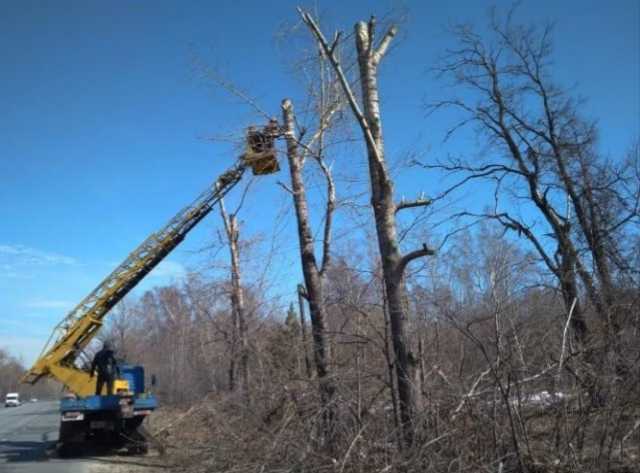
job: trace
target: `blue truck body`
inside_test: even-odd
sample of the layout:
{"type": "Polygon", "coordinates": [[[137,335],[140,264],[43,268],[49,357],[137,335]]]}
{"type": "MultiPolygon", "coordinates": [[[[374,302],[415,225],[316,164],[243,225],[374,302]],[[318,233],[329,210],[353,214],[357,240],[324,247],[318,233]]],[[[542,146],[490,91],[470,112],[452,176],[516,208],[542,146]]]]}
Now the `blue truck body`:
{"type": "Polygon", "coordinates": [[[93,441],[97,444],[118,447],[125,447],[130,450],[141,452],[146,451],[146,440],[140,429],[143,420],[156,409],[158,405],[156,397],[145,389],[144,376],[144,371],[141,366],[121,365],[119,378],[128,380],[130,393],[124,394],[96,395],[66,398],[60,401],[61,422],[59,438],[60,445],[59,450],[62,455],[71,454],[88,441],[93,441]]]}
{"type": "MultiPolygon", "coordinates": [[[[125,365],[120,365],[120,378],[128,381],[130,390],[133,394],[134,410],[143,411],[151,411],[157,408],[157,401],[155,396],[145,390],[144,370],[141,366],[125,365]]],[[[115,395],[93,395],[80,398],[75,398],[63,399],[60,404],[60,409],[62,413],[76,411],[86,412],[116,410],[120,408],[120,402],[123,396],[115,395]]]]}
{"type": "MultiPolygon", "coordinates": [[[[64,399],[60,401],[60,410],[62,414],[69,412],[83,412],[87,413],[91,412],[108,411],[120,409],[120,402],[123,397],[116,395],[101,396],[93,395],[88,397],[73,399],[64,399]]],[[[157,399],[152,395],[144,393],[133,398],[133,405],[134,411],[151,411],[157,409],[157,399]]]]}

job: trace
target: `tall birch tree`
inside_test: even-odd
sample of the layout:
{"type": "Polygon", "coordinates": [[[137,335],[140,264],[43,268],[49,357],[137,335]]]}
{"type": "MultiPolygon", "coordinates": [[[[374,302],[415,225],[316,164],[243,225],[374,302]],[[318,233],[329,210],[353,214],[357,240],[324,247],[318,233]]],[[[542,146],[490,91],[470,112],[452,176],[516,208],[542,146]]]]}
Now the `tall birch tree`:
{"type": "Polygon", "coordinates": [[[395,360],[400,417],[405,445],[413,444],[414,430],[413,424],[415,405],[415,396],[411,381],[410,364],[412,358],[406,332],[407,313],[404,275],[407,265],[415,259],[435,253],[426,246],[407,253],[401,251],[397,235],[396,214],[403,209],[429,205],[429,199],[420,199],[396,203],[394,199],[394,183],[385,160],[385,150],[383,137],[378,84],[378,68],[398,30],[392,25],[380,39],[376,41],[376,21],[373,16],[369,21],[355,23],[354,32],[358,63],[358,79],[361,89],[361,101],[357,99],[343,69],[337,50],[341,36],[338,32],[330,44],[311,15],[299,9],[304,22],[309,28],[330,62],[339,80],[344,94],[362,132],[366,146],[371,192],[371,200],[381,261],[395,360]]]}

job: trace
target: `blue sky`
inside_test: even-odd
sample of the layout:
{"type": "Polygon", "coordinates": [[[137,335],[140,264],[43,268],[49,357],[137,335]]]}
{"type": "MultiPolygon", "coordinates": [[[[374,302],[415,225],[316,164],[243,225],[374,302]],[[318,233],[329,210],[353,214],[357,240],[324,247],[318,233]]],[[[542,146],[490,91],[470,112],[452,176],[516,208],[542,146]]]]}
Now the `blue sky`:
{"type": "MultiPolygon", "coordinates": [[[[302,99],[303,91],[289,69],[297,42],[277,40],[278,32],[297,23],[296,2],[220,1],[41,2],[7,0],[0,7],[0,105],[0,345],[30,363],[44,343],[53,325],[151,232],[191,200],[237,155],[233,145],[210,137],[237,133],[257,118],[251,110],[203,80],[192,64],[195,55],[255,96],[263,108],[277,116],[281,98],[302,99]]],[[[596,1],[522,1],[517,18],[527,21],[556,20],[554,73],[560,81],[588,99],[584,113],[600,120],[603,148],[613,155],[621,153],[640,132],[639,45],[640,2],[636,0],[596,1]]],[[[447,152],[441,142],[445,127],[436,119],[425,117],[423,103],[439,97],[440,86],[427,69],[451,42],[445,28],[449,22],[484,21],[490,2],[468,1],[449,2],[425,1],[317,2],[328,28],[335,25],[349,32],[355,21],[395,10],[408,14],[397,42],[380,71],[387,150],[392,159],[406,152],[428,150],[431,156],[447,152]]],[[[254,184],[242,212],[246,237],[261,236],[269,246],[274,228],[279,228],[278,261],[273,274],[282,282],[276,289],[286,297],[300,277],[295,252],[297,248],[290,213],[281,220],[275,218],[289,198],[276,182],[287,175],[263,178],[254,184]]],[[[214,238],[220,217],[212,215],[143,284],[142,289],[180,279],[188,270],[201,268],[207,255],[197,251],[214,238]]],[[[435,178],[407,173],[399,175],[400,194],[437,188],[435,178]]],[[[334,164],[334,169],[363,169],[363,158],[350,156],[334,164]]],[[[500,8],[512,2],[493,2],[500,8]]]]}

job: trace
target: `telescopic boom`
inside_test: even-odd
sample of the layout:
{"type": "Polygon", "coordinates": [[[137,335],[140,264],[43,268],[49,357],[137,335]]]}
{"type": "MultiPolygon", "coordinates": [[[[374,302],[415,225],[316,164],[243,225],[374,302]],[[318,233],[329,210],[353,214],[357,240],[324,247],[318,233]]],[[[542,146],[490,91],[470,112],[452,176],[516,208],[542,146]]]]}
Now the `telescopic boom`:
{"type": "Polygon", "coordinates": [[[22,381],[32,384],[44,376],[53,376],[79,397],[92,394],[95,389],[95,380],[90,377],[89,373],[76,366],[75,360],[97,333],[106,314],[120,301],[184,239],[188,232],[209,213],[212,209],[240,180],[247,166],[247,161],[243,159],[221,175],[212,186],[200,195],[193,203],[182,210],[161,230],[152,234],[137,248],[56,326],[40,356],[32,367],[24,376],[22,381]]]}

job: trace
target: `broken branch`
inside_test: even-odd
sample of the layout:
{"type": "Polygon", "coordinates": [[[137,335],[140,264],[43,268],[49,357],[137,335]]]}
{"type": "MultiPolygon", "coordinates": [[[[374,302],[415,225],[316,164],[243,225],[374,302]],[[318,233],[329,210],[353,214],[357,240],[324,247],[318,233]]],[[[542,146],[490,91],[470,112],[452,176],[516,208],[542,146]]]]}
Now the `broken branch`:
{"type": "MultiPolygon", "coordinates": [[[[378,47],[372,55],[372,61],[375,66],[377,66],[387,51],[390,44],[397,32],[397,27],[392,25],[383,38],[378,47]]],[[[370,39],[372,42],[373,38],[370,39]]]]}
{"type": "Polygon", "coordinates": [[[422,207],[426,207],[432,204],[432,200],[422,196],[417,199],[410,201],[405,201],[404,198],[395,206],[395,213],[397,213],[401,210],[409,208],[422,207]]]}
{"type": "Polygon", "coordinates": [[[344,93],[347,97],[350,106],[366,138],[368,144],[372,150],[378,162],[382,161],[378,147],[368,122],[363,113],[357,101],[340,63],[329,46],[327,41],[320,29],[311,16],[298,7],[298,11],[301,16],[304,23],[308,26],[328,58],[339,80],[344,93]]]}
{"type": "Polygon", "coordinates": [[[415,259],[422,257],[435,255],[435,251],[432,249],[427,247],[426,242],[421,249],[415,250],[411,252],[404,255],[401,259],[397,267],[397,271],[400,276],[403,274],[406,267],[409,263],[415,259]]]}

